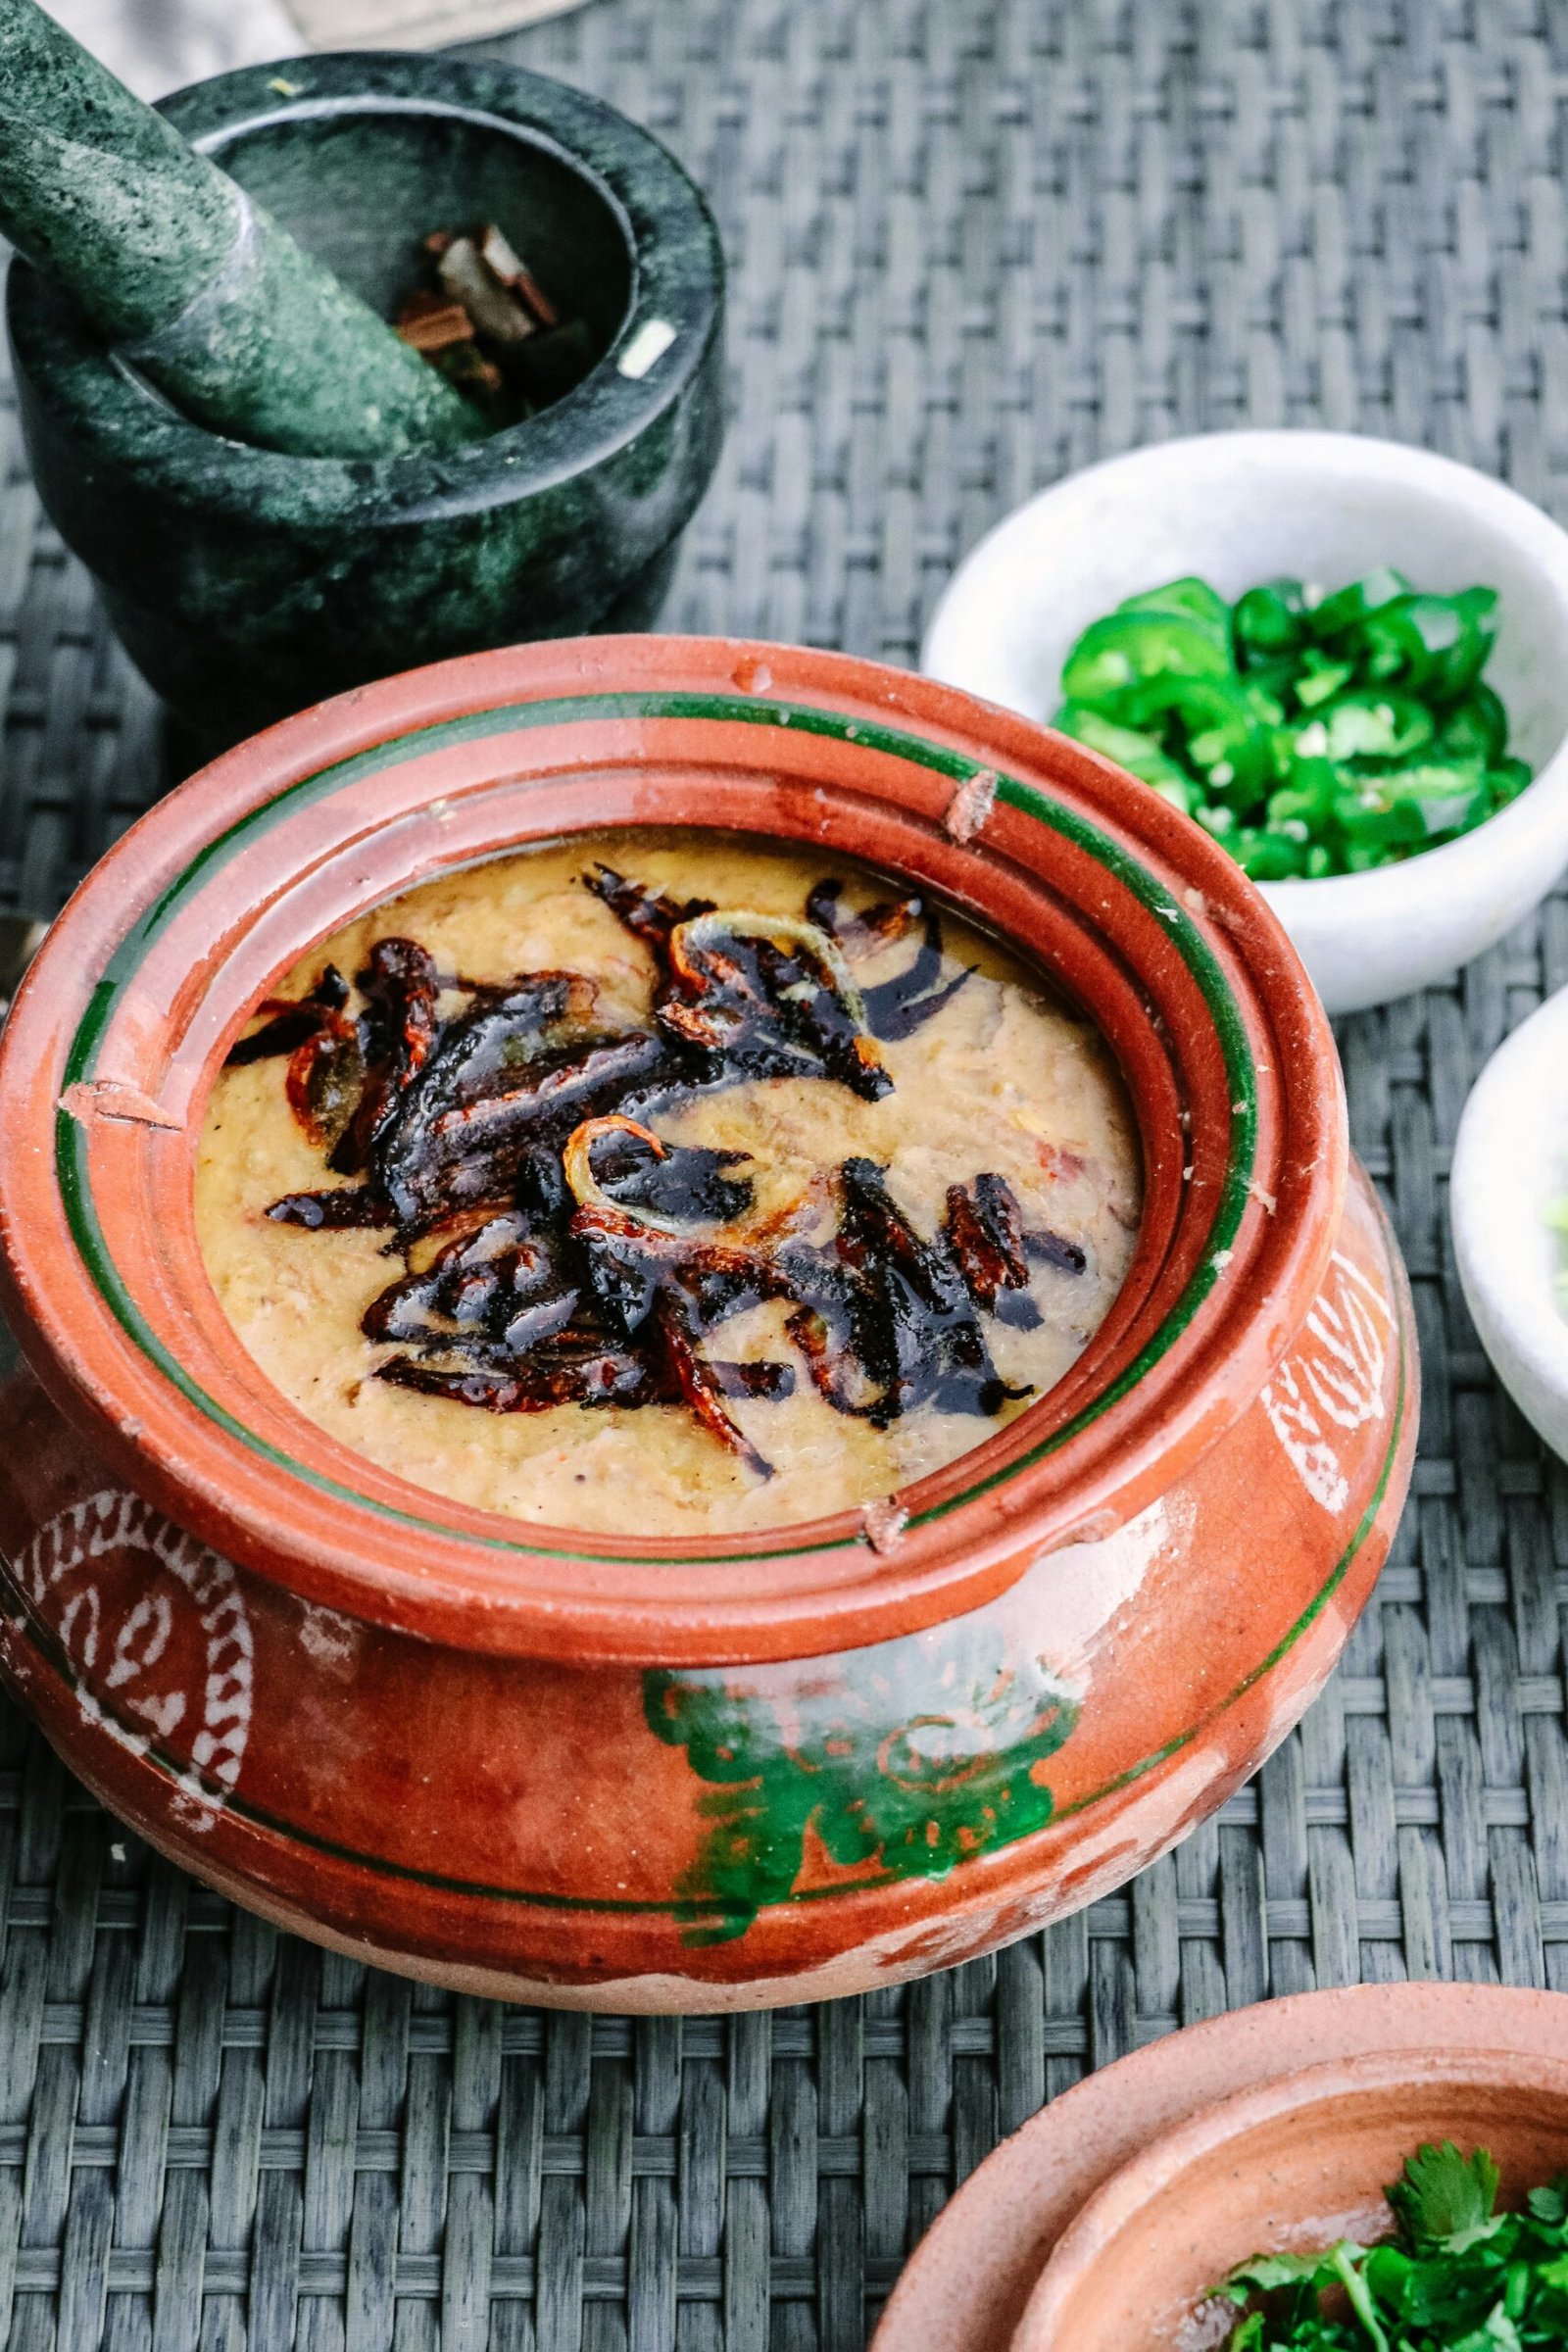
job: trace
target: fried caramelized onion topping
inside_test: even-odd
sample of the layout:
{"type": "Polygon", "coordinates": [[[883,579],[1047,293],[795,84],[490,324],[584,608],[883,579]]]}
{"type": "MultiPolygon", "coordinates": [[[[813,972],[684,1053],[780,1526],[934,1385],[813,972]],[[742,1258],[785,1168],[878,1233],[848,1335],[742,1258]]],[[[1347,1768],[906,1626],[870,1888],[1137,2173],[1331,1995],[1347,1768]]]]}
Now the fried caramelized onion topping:
{"type": "Polygon", "coordinates": [[[731,1357],[712,1345],[726,1323],[762,1303],[779,1303],[807,1378],[836,1411],[882,1428],[921,1406],[990,1418],[1027,1393],[1004,1383],[990,1357],[986,1317],[1032,1329],[1041,1315],[1028,1291],[1030,1261],[1082,1273],[1084,1250],[1060,1236],[1026,1231],[1019,1201],[999,1174],[951,1187],[940,1233],[917,1233],[871,1159],[853,1156],[801,1201],[759,1221],[746,1153],[666,1144],[648,1120],[695,1094],[782,1075],[842,1085],[871,1102],[893,1090],[880,1044],[906,1038],[949,1004],[970,973],[946,974],[939,913],[917,894],[846,914],[837,879],[817,883],[800,919],[670,899],[599,864],[584,881],[656,959],[651,1024],[613,1029],[595,1019],[596,983],[574,971],[533,971],[495,986],[445,974],[414,939],[380,939],[351,986],[330,963],[301,1000],[269,1000],[228,1057],[230,1067],[287,1054],[286,1097],[296,1121],[342,1183],[273,1200],[269,1218],[313,1229],[384,1229],[407,1269],[364,1312],[365,1335],[395,1349],[374,1370],[395,1385],[500,1414],[578,1406],[682,1405],[759,1479],[770,1466],[728,1408],[737,1401],[778,1401],[796,1391],[793,1363],[731,1357]],[[896,977],[862,991],[851,967],[907,938],[914,952],[896,977]]]}

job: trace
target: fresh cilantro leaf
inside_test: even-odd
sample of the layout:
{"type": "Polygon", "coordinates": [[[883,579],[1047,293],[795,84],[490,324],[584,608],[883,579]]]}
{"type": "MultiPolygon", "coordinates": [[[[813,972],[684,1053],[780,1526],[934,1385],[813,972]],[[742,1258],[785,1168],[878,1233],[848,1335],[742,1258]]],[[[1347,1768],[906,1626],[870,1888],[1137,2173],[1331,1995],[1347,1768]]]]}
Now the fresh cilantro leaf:
{"type": "Polygon", "coordinates": [[[1364,2271],[1368,2285],[1378,2303],[1395,2316],[1405,2319],[1419,2317],[1423,2300],[1424,2269],[1396,2246],[1384,2245],[1373,2248],[1367,2256],[1364,2271]]]}
{"type": "Polygon", "coordinates": [[[1499,2304],[1489,2315],[1482,2327],[1451,2342],[1451,2352],[1525,2352],[1515,2325],[1499,2304]]]}
{"type": "Polygon", "coordinates": [[[1450,2140],[1440,2146],[1425,2145],[1405,2163],[1402,2178],[1385,2191],[1414,2250],[1437,2248],[1457,2252],[1480,2243],[1500,2226],[1501,2217],[1494,2218],[1499,2174],[1488,2151],[1480,2148],[1467,2160],[1450,2140]]]}
{"type": "MultiPolygon", "coordinates": [[[[1331,2259],[1340,2249],[1336,2247],[1317,2254],[1299,2256],[1284,2252],[1257,2256],[1230,2272],[1219,2292],[1247,2291],[1271,2292],[1290,2285],[1327,2285],[1335,2283],[1339,2275],[1331,2259]]],[[[1358,2256],[1362,2250],[1345,2241],[1348,2253],[1358,2256]]]]}
{"type": "Polygon", "coordinates": [[[1238,2267],[1220,2290],[1238,2304],[1262,2295],[1268,2303],[1237,2320],[1227,2352],[1568,2352],[1568,2175],[1532,2192],[1522,2212],[1497,2213],[1498,2171],[1487,2150],[1466,2157],[1450,2142],[1419,2149],[1388,2195],[1397,2227],[1392,2239],[1365,2250],[1346,2240],[1316,2255],[1267,2254],[1238,2267]]]}
{"type": "Polygon", "coordinates": [[[1353,2310],[1376,2352],[1395,2352],[1379,2319],[1368,2284],[1355,2263],[1363,2257],[1360,2249],[1348,2241],[1342,2241],[1329,2251],[1329,2264],[1344,2287],[1353,2310]]]}
{"type": "Polygon", "coordinates": [[[1529,2211],[1538,2221],[1548,2227],[1561,2227],[1568,2218],[1568,2176],[1562,2176],[1551,2183],[1530,2190],[1527,2201],[1529,2211]]]}

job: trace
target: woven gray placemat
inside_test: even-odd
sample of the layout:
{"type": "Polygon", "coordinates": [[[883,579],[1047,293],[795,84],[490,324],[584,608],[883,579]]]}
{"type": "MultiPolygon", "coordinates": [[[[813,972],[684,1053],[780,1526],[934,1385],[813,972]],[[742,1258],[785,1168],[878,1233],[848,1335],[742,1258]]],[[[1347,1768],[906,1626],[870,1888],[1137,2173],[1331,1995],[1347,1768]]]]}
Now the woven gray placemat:
{"type": "MultiPolygon", "coordinates": [[[[37,2352],[311,2347],[314,2352],[858,2352],[876,2303],[951,2187],[1045,2098],[1141,2040],[1269,1993],[1408,1972],[1568,1985],[1568,1812],[1559,1613],[1568,1586],[1568,1487],[1497,1394],[1465,1317],[1447,1248],[1444,1187],[1457,1111],[1480,1061],[1543,994],[1568,981],[1568,900],[1447,987],[1344,1026],[1354,1139],[1396,1215],[1414,1282],[1425,1356],[1423,1453],[1395,1559],[1329,1692],[1253,1787],[1123,1894],[1010,1951],[895,1994],[718,2024],[556,2018],[418,1990],[278,1936],[143,1855],[7,1711],[0,1713],[0,2342],[37,2352]]],[[[995,515],[1064,469],[1145,438],[1244,421],[1357,426],[1444,448],[1568,514],[1568,350],[1560,107],[1568,88],[1568,20],[1540,0],[1319,6],[1311,0],[607,0],[496,49],[598,90],[664,133],[713,195],[732,258],[735,421],[718,481],[690,534],[669,625],[802,637],[906,662],[952,564],[995,515]]],[[[33,505],[10,413],[0,414],[0,897],[46,910],[159,783],[156,716],[33,505]]]]}

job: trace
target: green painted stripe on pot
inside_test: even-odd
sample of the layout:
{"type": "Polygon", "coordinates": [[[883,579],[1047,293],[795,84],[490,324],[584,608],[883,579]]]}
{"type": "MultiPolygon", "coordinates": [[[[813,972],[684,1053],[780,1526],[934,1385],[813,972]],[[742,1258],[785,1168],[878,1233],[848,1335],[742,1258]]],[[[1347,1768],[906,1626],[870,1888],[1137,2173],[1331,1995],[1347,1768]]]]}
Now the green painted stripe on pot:
{"type": "MultiPolygon", "coordinates": [[[[288,814],[395,765],[460,745],[534,728],[645,718],[779,726],[865,748],[960,782],[997,771],[961,754],[881,724],[815,708],[748,697],[629,691],[503,706],[409,731],[302,778],[242,817],[203,848],[114,949],[67,1055],[65,1085],[89,1079],[120,996],[160,935],[222,865],[288,814]]],[[[1215,1025],[1235,1106],[1229,1159],[1203,1262],[1138,1357],[1077,1415],[1018,1458],[910,1521],[916,1527],[937,1521],[1056,1451],[1133,1389],[1180,1337],[1221,1277],[1213,1261],[1228,1252],[1247,1209],[1255,1163],[1257,1114],[1255,1074],[1241,1008],[1209,945],[1164,885],[1106,833],[1032,785],[1002,775],[997,797],[1095,857],[1161,922],[1193,974],[1215,1025]]],[[[393,1523],[452,1539],[448,1522],[364,1496],[261,1440],[201,1388],[152,1330],[113,1264],[92,1199],[84,1134],[75,1120],[61,1110],[56,1123],[57,1175],[70,1227],[84,1265],[118,1321],[138,1348],[198,1411],[274,1468],[393,1523]]],[[[697,1565],[723,1565],[851,1547],[861,1539],[848,1536],[829,1545],[775,1541],[754,1551],[726,1551],[697,1565]]],[[[576,1558],[583,1551],[504,1537],[466,1537],[482,1549],[532,1557],[576,1558]]],[[[620,1565],[638,1565],[621,1555],[595,1551],[592,1556],[620,1565]]]]}

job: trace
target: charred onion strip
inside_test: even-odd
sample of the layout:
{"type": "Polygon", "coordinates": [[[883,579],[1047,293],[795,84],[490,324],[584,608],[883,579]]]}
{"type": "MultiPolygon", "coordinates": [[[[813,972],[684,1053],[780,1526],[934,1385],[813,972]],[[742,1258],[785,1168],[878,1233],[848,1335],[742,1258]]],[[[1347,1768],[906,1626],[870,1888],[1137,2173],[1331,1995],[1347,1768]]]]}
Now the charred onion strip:
{"type": "Polygon", "coordinates": [[[848,956],[869,955],[903,938],[925,914],[925,902],[915,893],[901,901],[882,901],[857,914],[843,915],[838,908],[845,885],[837,878],[826,878],[812,887],[805,906],[808,919],[835,938],[848,956]]]}
{"type": "Polygon", "coordinates": [[[447,1370],[415,1357],[397,1356],[377,1367],[377,1376],[392,1384],[498,1413],[547,1410],[558,1405],[635,1407],[668,1399],[654,1371],[640,1353],[601,1347],[586,1351],[548,1358],[539,1355],[507,1369],[447,1370]]]}
{"type": "Polygon", "coordinates": [[[687,1321],[684,1301],[677,1286],[671,1286],[661,1293],[655,1312],[667,1365],[683,1399],[705,1428],[759,1478],[766,1481],[774,1474],[771,1465],[726,1411],[723,1401],[724,1389],[716,1374],[700,1353],[687,1321]]]}
{"type": "Polygon", "coordinates": [[[873,1035],[884,1042],[902,1042],[947,1005],[964,985],[976,967],[964,967],[952,980],[939,987],[944,958],[940,918],[936,909],[916,894],[901,902],[882,902],[857,916],[842,917],[837,907],[843,885],[833,879],[815,885],[808,900],[808,914],[830,932],[847,954],[869,954],[904,937],[917,922],[922,928],[922,945],[906,971],[863,992],[863,1018],[873,1035]]]}
{"type": "Polygon", "coordinates": [[[1087,1254],[1081,1246],[1048,1230],[1029,1230],[1023,1234],[1023,1245],[1026,1255],[1040,1262],[1073,1274],[1083,1274],[1088,1264],[1087,1254]]]}
{"type": "Polygon", "coordinates": [[[805,1051],[811,1060],[864,1099],[875,1101],[892,1089],[892,1081],[867,1027],[864,1003],[838,943],[815,923],[740,908],[717,908],[674,926],[665,949],[671,986],[658,1005],[658,1018],[689,1043],[745,1063],[749,1053],[762,1052],[760,1074],[792,1074],[769,1061],[767,1033],[771,1029],[786,1056],[805,1051]],[[751,970],[740,952],[750,950],[751,970]]]}
{"type": "Polygon", "coordinates": [[[225,1057],[224,1068],[241,1067],[293,1053],[316,1036],[325,1015],[310,999],[296,1001],[268,999],[255,1008],[258,1014],[274,1014],[264,1027],[236,1041],[225,1057]]]}
{"type": "Polygon", "coordinates": [[[889,1042],[899,1042],[908,1037],[947,1005],[971,977],[975,966],[961,968],[947,984],[938,986],[944,961],[940,921],[935,908],[924,909],[922,945],[906,972],[866,992],[867,1016],[877,1036],[889,1042]]]}
{"type": "Polygon", "coordinates": [[[551,1237],[530,1235],[527,1215],[513,1210],[445,1245],[421,1273],[411,1273],[373,1298],[362,1317],[362,1328],[369,1339],[411,1345],[424,1352],[460,1348],[471,1357],[497,1350],[510,1361],[566,1329],[578,1309],[581,1288],[551,1237]]]}
{"type": "Polygon", "coordinates": [[[417,1074],[436,1037],[440,980],[433,958],[418,943],[398,936],[377,941],[358,981],[367,1004],[358,1028],[366,1073],[359,1100],[331,1154],[329,1163],[340,1173],[359,1173],[369,1164],[375,1144],[396,1107],[398,1099],[417,1074]]]}
{"type": "Polygon", "coordinates": [[[340,1187],[287,1194],[270,1204],[264,1213],[270,1221],[314,1230],[383,1229],[395,1222],[390,1208],[370,1187],[347,1185],[340,1187]]]}
{"type": "Polygon", "coordinates": [[[290,1057],[285,1086],[292,1112],[312,1143],[328,1152],[337,1144],[359,1102],[365,1075],[359,1025],[345,1012],[349,985],[335,965],[328,964],[307,996],[298,1000],[267,999],[256,1010],[273,1016],[262,1028],[236,1042],[225,1058],[225,1067],[240,1067],[284,1054],[290,1057]]]}
{"type": "Polygon", "coordinates": [[[1001,1177],[981,1174],[969,1189],[960,1184],[950,1187],[946,1197],[945,1234],[972,1297],[980,1303],[992,1307],[1002,1289],[1020,1290],[1028,1286],[1028,1268],[1024,1253],[1022,1211],[1011,1190],[1001,1177]]]}
{"type": "Polygon", "coordinates": [[[563,1146],[563,1167],[567,1187],[580,1207],[595,1206],[630,1215],[643,1225],[668,1235],[681,1234],[698,1218],[724,1227],[751,1207],[751,1181],[724,1176],[723,1169],[747,1163],[748,1153],[677,1147],[673,1152],[650,1128],[624,1114],[612,1113],[580,1123],[563,1146]],[[655,1168],[668,1171],[674,1181],[670,1188],[681,1206],[673,1211],[637,1195],[632,1187],[639,1182],[647,1193],[647,1171],[610,1179],[623,1188],[612,1193],[593,1170],[592,1153],[601,1141],[619,1136],[652,1152],[655,1168]]]}
{"type": "MultiPolygon", "coordinates": [[[[470,1145],[467,1114],[473,1113],[487,1150],[504,1152],[487,1197],[501,1206],[509,1198],[516,1168],[506,1156],[505,1135],[536,1113],[548,1122],[557,1116],[563,1074],[612,1040],[582,1031],[577,1023],[592,1007],[598,989],[585,975],[560,970],[519,975],[502,985],[473,989],[466,1008],[443,1025],[435,1045],[375,1140],[375,1172],[406,1230],[427,1230],[445,1215],[454,1159],[473,1161],[470,1177],[481,1167],[470,1145]]],[[[470,1190],[461,1190],[461,1205],[475,1198],[470,1190]]]]}
{"type": "Polygon", "coordinates": [[[331,1153],[357,1111],[365,1081],[365,1063],[358,1025],[341,1012],[324,1012],[314,1033],[302,1041],[290,1057],[285,1084],[290,1107],[303,1130],[320,1149],[331,1153]]]}
{"type": "Polygon", "coordinates": [[[527,1085],[440,1107],[438,1097],[417,1122],[390,1131],[381,1178],[402,1229],[411,1236],[430,1231],[460,1210],[510,1200],[528,1161],[543,1154],[555,1160],[563,1140],[585,1114],[593,1115],[645,1085],[667,1081],[671,1073],[669,1042],[648,1031],[631,1031],[562,1049],[554,1065],[540,1070],[527,1085]]]}
{"type": "MultiPolygon", "coordinates": [[[[660,1161],[668,1157],[665,1145],[652,1130],[623,1114],[612,1113],[580,1122],[563,1148],[562,1159],[567,1186],[579,1207],[597,1207],[628,1214],[600,1185],[592,1170],[591,1155],[594,1144],[609,1134],[628,1135],[651,1147],[660,1161]]],[[[672,1235],[680,1230],[676,1222],[643,1207],[633,1212],[638,1222],[672,1235]]]]}
{"type": "Polygon", "coordinates": [[[788,1395],[788,1366],[760,1366],[748,1383],[749,1366],[726,1365],[721,1372],[706,1360],[697,1343],[711,1322],[768,1294],[771,1284],[767,1269],[748,1252],[684,1237],[671,1220],[615,1201],[600,1185],[590,1164],[594,1145],[612,1134],[630,1135],[664,1159],[667,1148],[650,1129],[622,1115],[612,1114],[583,1122],[568,1139],[562,1153],[567,1184],[579,1205],[570,1230],[588,1250],[602,1305],[632,1334],[645,1329],[671,1382],[703,1426],[761,1479],[772,1476],[771,1466],[724,1408],[725,1396],[788,1395]]]}
{"type": "Polygon", "coordinates": [[[881,1393],[863,1412],[880,1427],[928,1400],[942,1410],[995,1416],[1004,1402],[1030,1393],[1006,1386],[996,1371],[961,1271],[942,1241],[924,1242],[888,1194],[882,1168],[860,1156],[846,1162],[840,1176],[845,1206],[836,1250],[855,1278],[848,1310],[857,1351],[881,1393]]]}
{"type": "Polygon", "coordinates": [[[968,1188],[957,1184],[947,1191],[944,1235],[972,1298],[1000,1319],[1021,1329],[1037,1329],[1043,1317],[1027,1292],[1030,1259],[1075,1275],[1087,1270],[1087,1256],[1082,1247],[1049,1231],[1026,1230],[1020,1204],[1008,1184],[1000,1175],[981,1173],[968,1188]]]}
{"type": "Polygon", "coordinates": [[[348,983],[334,964],[326,964],[312,990],[302,999],[264,999],[252,1016],[274,1015],[260,1029],[235,1042],[225,1058],[224,1067],[239,1067],[294,1052],[316,1035],[317,1031],[334,1015],[341,1014],[348,1001],[348,983]]]}
{"type": "Polygon", "coordinates": [[[841,1322],[824,1312],[820,1303],[802,1302],[787,1318],[786,1328],[791,1341],[804,1359],[814,1389],[835,1410],[851,1418],[871,1418],[876,1398],[864,1399],[852,1393],[851,1374],[852,1338],[846,1317],[841,1322]]]}
{"type": "Polygon", "coordinates": [[[842,951],[834,939],[816,924],[801,918],[771,915],[745,909],[714,908],[676,924],[667,942],[670,966],[678,978],[700,993],[707,978],[692,957],[721,946],[730,937],[764,939],[802,949],[824,969],[845,1009],[858,1028],[865,1027],[865,1005],[842,951]]]}
{"type": "Polygon", "coordinates": [[[583,878],[586,886],[603,901],[633,935],[657,950],[662,950],[675,926],[711,910],[712,902],[702,900],[676,902],[660,893],[648,891],[603,863],[597,863],[583,878]]]}
{"type": "Polygon", "coordinates": [[[1042,1319],[1039,1308],[1027,1294],[1029,1277],[1022,1209],[1010,1188],[1000,1175],[981,1173],[969,1188],[956,1184],[947,1191],[944,1235],[973,1299],[1003,1320],[1020,1329],[1037,1329],[1042,1319]]]}

